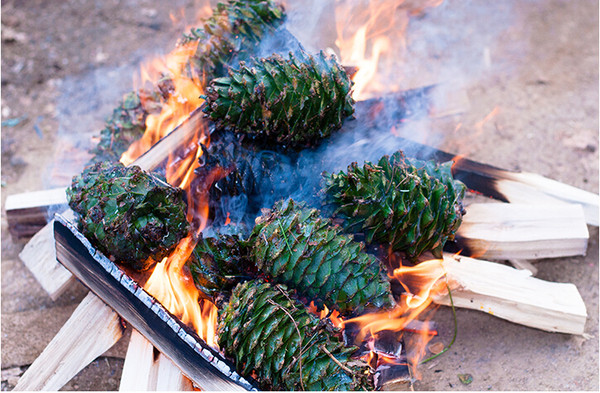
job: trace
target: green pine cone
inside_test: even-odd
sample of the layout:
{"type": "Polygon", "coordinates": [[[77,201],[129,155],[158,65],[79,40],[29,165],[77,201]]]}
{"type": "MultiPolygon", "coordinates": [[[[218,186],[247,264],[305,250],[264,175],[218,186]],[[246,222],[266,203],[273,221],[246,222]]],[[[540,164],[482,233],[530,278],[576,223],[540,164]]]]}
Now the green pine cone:
{"type": "Polygon", "coordinates": [[[229,358],[233,359],[240,374],[248,376],[254,373],[261,390],[319,390],[323,391],[340,390],[344,391],[373,389],[373,383],[369,368],[366,363],[355,360],[351,361],[351,355],[356,351],[357,347],[345,347],[340,337],[340,331],[306,311],[305,306],[296,299],[293,291],[288,292],[285,286],[273,285],[257,280],[239,284],[234,290],[229,302],[221,312],[218,326],[219,346],[229,358]],[[331,358],[335,357],[339,364],[331,358]]]}
{"type": "Polygon", "coordinates": [[[112,116],[107,119],[105,127],[100,133],[100,139],[97,145],[89,151],[93,154],[91,163],[106,161],[119,161],[121,156],[129,147],[132,143],[140,138],[144,133],[146,129],[146,119],[149,114],[156,113],[160,113],[161,108],[168,99],[173,89],[172,80],[166,77],[158,82],[154,91],[143,89],[126,94],[120,104],[113,112],[112,116]]]}
{"type": "Polygon", "coordinates": [[[297,58],[290,54],[288,61],[276,54],[264,59],[253,59],[249,65],[241,61],[239,69],[229,71],[229,76],[212,80],[207,88],[206,101],[203,111],[220,128],[228,127],[239,133],[246,134],[262,142],[276,143],[290,147],[314,146],[321,140],[329,136],[333,130],[340,128],[344,119],[353,114],[354,101],[351,96],[352,83],[345,71],[333,57],[328,58],[322,52],[314,57],[303,53],[297,58]]]}
{"type": "MultiPolygon", "coordinates": [[[[256,0],[244,1],[230,0],[228,4],[218,4],[213,13],[202,28],[192,30],[190,34],[184,38],[183,42],[198,41],[198,46],[195,53],[188,61],[189,66],[205,80],[225,75],[225,65],[235,57],[246,58],[267,30],[272,31],[284,21],[283,9],[271,0],[256,0]]],[[[89,151],[93,154],[92,163],[104,161],[118,161],[131,144],[142,136],[146,129],[147,114],[159,112],[173,90],[172,83],[168,76],[158,81],[154,91],[142,90],[128,93],[107,121],[106,126],[100,133],[100,140],[97,146],[89,151]]]]}
{"type": "Polygon", "coordinates": [[[217,237],[206,237],[200,236],[187,264],[191,272],[196,287],[209,297],[215,300],[222,294],[225,294],[231,291],[241,278],[247,276],[246,271],[251,268],[246,261],[247,250],[243,241],[237,235],[219,234],[217,237]]]}
{"type": "Polygon", "coordinates": [[[296,289],[303,295],[314,301],[319,308],[324,304],[331,310],[337,310],[343,315],[359,314],[368,309],[392,308],[395,304],[391,292],[390,285],[385,269],[377,258],[364,252],[364,244],[353,240],[352,235],[342,234],[341,228],[320,217],[318,210],[309,208],[290,200],[277,202],[270,212],[259,217],[248,241],[252,249],[250,253],[258,269],[262,272],[271,276],[274,282],[285,284],[296,289]]]}
{"type": "Polygon", "coordinates": [[[188,232],[189,225],[186,219],[187,207],[182,189],[171,186],[136,166],[126,167],[119,163],[102,162],[87,167],[82,174],[74,177],[71,186],[67,191],[69,205],[79,216],[79,227],[82,232],[97,248],[111,259],[128,264],[137,270],[145,270],[155,262],[162,261],[188,232]]]}
{"type": "Polygon", "coordinates": [[[345,220],[346,228],[348,232],[363,232],[367,243],[375,242],[390,245],[394,251],[403,251],[410,257],[416,257],[427,251],[432,251],[435,257],[441,257],[445,241],[454,239],[454,235],[461,223],[464,212],[462,204],[465,188],[463,183],[452,178],[451,169],[451,162],[440,164],[430,161],[413,160],[405,158],[401,151],[390,156],[383,156],[377,165],[367,162],[360,168],[355,162],[348,167],[347,173],[342,171],[337,174],[324,174],[325,191],[329,202],[337,206],[336,214],[340,214],[345,220]]]}
{"type": "Polygon", "coordinates": [[[207,19],[202,27],[193,29],[183,39],[180,44],[187,44],[193,41],[197,41],[197,50],[190,60],[190,66],[195,73],[209,80],[215,77],[224,75],[226,66],[235,58],[241,59],[247,58],[266,32],[274,30],[283,23],[285,16],[282,7],[271,0],[230,0],[226,3],[218,3],[211,17],[207,19]]]}

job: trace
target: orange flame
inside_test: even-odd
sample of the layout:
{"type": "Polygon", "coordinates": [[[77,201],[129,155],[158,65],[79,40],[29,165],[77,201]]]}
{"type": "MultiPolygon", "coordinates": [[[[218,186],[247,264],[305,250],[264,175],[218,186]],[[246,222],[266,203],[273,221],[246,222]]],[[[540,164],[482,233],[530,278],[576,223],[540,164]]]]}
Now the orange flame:
{"type": "Polygon", "coordinates": [[[189,271],[183,267],[194,249],[195,243],[192,236],[188,236],[181,241],[175,251],[156,266],[153,273],[146,283],[144,288],[157,299],[172,313],[181,319],[181,321],[193,327],[202,339],[212,346],[216,346],[215,329],[217,310],[215,305],[203,297],[201,293],[195,286],[189,271]]]}
{"type": "Polygon", "coordinates": [[[333,326],[338,327],[342,327],[344,322],[343,318],[342,318],[337,310],[333,310],[331,313],[325,304],[320,312],[312,300],[308,307],[308,311],[316,315],[321,319],[328,318],[332,322],[333,326]]]}
{"type": "Polygon", "coordinates": [[[501,109],[497,106],[493,108],[491,112],[486,115],[483,119],[479,121],[474,124],[474,127],[476,131],[474,136],[476,137],[481,135],[484,131],[484,126],[494,118],[497,116],[501,109]]]}
{"type": "MultiPolygon", "coordinates": [[[[351,323],[361,327],[356,339],[360,343],[369,337],[376,338],[379,332],[386,331],[394,331],[399,332],[405,330],[409,323],[422,315],[431,305],[433,296],[438,293],[442,293],[445,289],[440,279],[446,274],[441,260],[430,260],[411,267],[402,266],[394,270],[393,279],[399,281],[405,290],[400,299],[395,309],[389,311],[372,313],[349,319],[343,322],[343,326],[351,323]]],[[[413,369],[413,375],[418,376],[416,366],[425,354],[427,344],[433,336],[426,328],[418,332],[417,344],[411,352],[407,354],[409,363],[413,369]]],[[[388,358],[386,361],[391,362],[388,358]]]]}
{"type": "MultiPolygon", "coordinates": [[[[188,207],[187,218],[193,225],[194,231],[180,242],[173,253],[157,265],[145,285],[145,289],[185,323],[193,327],[202,339],[212,346],[216,346],[216,337],[217,307],[196,288],[186,263],[194,248],[196,236],[207,225],[209,210],[207,193],[199,195],[192,188],[193,172],[199,165],[198,159],[202,154],[199,143],[208,144],[207,128],[200,126],[188,147],[182,152],[171,152],[166,168],[166,177],[169,184],[181,187],[188,193],[188,207]]],[[[203,100],[199,97],[204,91],[205,82],[202,75],[192,75],[187,64],[196,49],[196,44],[192,42],[177,47],[169,54],[161,58],[156,58],[142,68],[140,80],[145,83],[156,81],[166,76],[170,79],[172,86],[171,94],[161,108],[160,113],[150,113],[146,119],[146,130],[142,138],[131,145],[121,158],[123,164],[128,165],[148,150],[163,137],[172,131],[202,104],[203,100]]]]}
{"type": "Polygon", "coordinates": [[[427,0],[418,2],[418,6],[402,0],[396,1],[379,1],[371,0],[364,10],[349,2],[336,2],[336,22],[337,38],[335,43],[339,50],[341,63],[347,66],[357,66],[358,70],[353,79],[355,83],[353,97],[357,100],[363,100],[377,94],[399,90],[403,75],[399,74],[400,64],[406,50],[406,41],[405,34],[411,16],[420,13],[426,8],[438,6],[444,0],[427,0]]]}
{"type": "MultiPolygon", "coordinates": [[[[146,130],[142,138],[132,144],[122,156],[121,161],[124,165],[128,165],[152,147],[155,143],[174,129],[195,109],[201,105],[203,101],[199,96],[203,93],[204,80],[202,76],[196,75],[188,75],[185,66],[189,59],[195,52],[195,43],[191,42],[177,47],[170,53],[163,58],[156,58],[141,69],[141,77],[144,82],[155,81],[166,75],[173,82],[173,89],[167,101],[161,108],[161,112],[157,114],[151,113],[146,117],[146,130]]],[[[194,139],[200,140],[201,135],[194,139]]]]}

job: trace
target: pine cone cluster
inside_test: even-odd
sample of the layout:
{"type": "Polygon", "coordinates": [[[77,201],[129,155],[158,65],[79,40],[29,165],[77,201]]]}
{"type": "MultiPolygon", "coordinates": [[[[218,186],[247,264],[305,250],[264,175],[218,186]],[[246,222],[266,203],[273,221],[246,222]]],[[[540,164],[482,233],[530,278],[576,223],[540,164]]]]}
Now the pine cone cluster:
{"type": "MultiPolygon", "coordinates": [[[[282,23],[285,17],[282,7],[277,5],[271,0],[253,0],[245,1],[231,0],[227,3],[219,3],[213,11],[213,15],[207,19],[202,27],[196,28],[183,38],[182,43],[198,42],[196,50],[187,63],[189,76],[200,76],[199,80],[208,80],[225,74],[225,66],[235,58],[248,58],[265,33],[273,30],[282,23]]],[[[92,163],[108,160],[118,161],[129,145],[140,138],[146,130],[146,119],[148,114],[159,112],[173,91],[172,82],[167,75],[160,79],[154,88],[144,89],[126,94],[121,102],[107,121],[106,126],[100,133],[100,140],[97,146],[89,151],[93,154],[92,163]]]]}
{"type": "Polygon", "coordinates": [[[442,249],[447,240],[452,240],[461,223],[464,212],[462,201],[465,190],[464,184],[452,178],[451,163],[437,164],[432,161],[408,160],[400,151],[390,157],[384,155],[377,164],[366,162],[361,168],[355,162],[349,166],[346,173],[342,171],[337,174],[324,174],[325,184],[325,192],[329,201],[337,208],[336,213],[345,219],[346,229],[351,232],[363,232],[367,243],[375,242],[390,245],[394,251],[403,251],[410,257],[416,257],[427,251],[432,251],[435,257],[441,257],[442,249]]]}

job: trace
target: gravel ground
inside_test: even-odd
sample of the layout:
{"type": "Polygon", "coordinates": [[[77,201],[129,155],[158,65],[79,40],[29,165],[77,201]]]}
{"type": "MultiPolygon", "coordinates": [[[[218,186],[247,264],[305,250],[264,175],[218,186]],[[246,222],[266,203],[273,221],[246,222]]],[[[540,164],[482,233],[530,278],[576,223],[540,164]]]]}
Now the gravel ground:
{"type": "MultiPolygon", "coordinates": [[[[455,81],[467,91],[471,107],[462,114],[433,120],[426,125],[430,133],[415,136],[420,140],[485,163],[512,170],[533,172],[598,194],[598,1],[519,1],[490,2],[449,1],[414,18],[409,25],[406,57],[389,72],[406,88],[427,81],[455,81]]],[[[188,15],[188,23],[205,4],[191,1],[157,2],[134,0],[44,2],[2,1],[2,203],[7,195],[65,185],[86,159],[85,150],[122,95],[132,89],[132,76],[142,60],[173,47],[187,21],[179,16],[174,24],[169,15],[188,15]]],[[[545,332],[517,325],[477,311],[458,310],[458,336],[450,351],[420,369],[422,378],[413,386],[417,390],[598,390],[598,228],[591,226],[587,256],[536,261],[539,279],[576,284],[587,306],[586,338],[545,332]],[[457,375],[470,373],[473,382],[465,386],[457,375]]],[[[4,208],[2,212],[2,353],[2,390],[9,390],[61,327],[87,291],[80,284],[52,302],[17,257],[26,241],[10,238],[4,208]]],[[[289,4],[290,28],[310,50],[333,45],[333,28],[327,16],[332,6],[315,1],[289,4]]],[[[123,339],[115,347],[83,370],[64,390],[117,390],[127,342],[123,339]]],[[[441,334],[433,340],[448,344],[453,334],[452,311],[442,307],[435,316],[441,334]]]]}

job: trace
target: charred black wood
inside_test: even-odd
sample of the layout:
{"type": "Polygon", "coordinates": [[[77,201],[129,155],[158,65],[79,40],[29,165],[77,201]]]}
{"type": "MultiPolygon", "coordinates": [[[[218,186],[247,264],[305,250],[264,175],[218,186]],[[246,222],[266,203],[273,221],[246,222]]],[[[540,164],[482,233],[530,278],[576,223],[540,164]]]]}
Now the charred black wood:
{"type": "Polygon", "coordinates": [[[77,230],[75,225],[57,215],[54,226],[57,254],[57,259],[94,293],[144,336],[161,352],[170,358],[186,376],[203,389],[212,390],[231,390],[254,389],[253,385],[234,371],[235,369],[221,354],[206,344],[195,332],[165,309],[158,301],[151,296],[120,268],[91,246],[88,240],[77,230]]]}

